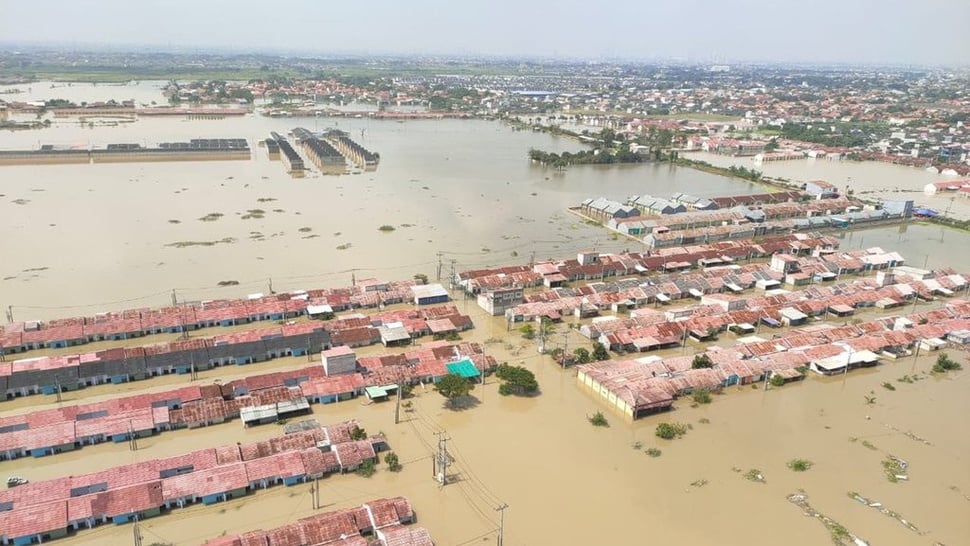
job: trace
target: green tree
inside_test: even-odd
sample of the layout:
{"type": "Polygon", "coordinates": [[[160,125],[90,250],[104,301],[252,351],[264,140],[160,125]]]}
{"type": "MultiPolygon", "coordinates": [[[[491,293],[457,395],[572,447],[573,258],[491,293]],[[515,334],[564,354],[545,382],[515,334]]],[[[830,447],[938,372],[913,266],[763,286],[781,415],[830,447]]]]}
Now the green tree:
{"type": "Polygon", "coordinates": [[[467,396],[475,386],[470,379],[454,374],[447,374],[435,385],[435,389],[451,403],[457,398],[467,396]]]}
{"type": "Polygon", "coordinates": [[[591,355],[588,349],[581,347],[573,351],[577,363],[581,364],[585,364],[591,361],[591,355]]]}
{"type": "Polygon", "coordinates": [[[663,439],[673,439],[685,435],[688,428],[684,425],[679,423],[674,423],[660,422],[655,429],[655,435],[663,439]]]}
{"type": "Polygon", "coordinates": [[[538,392],[538,384],[533,373],[529,370],[521,366],[511,366],[507,364],[501,364],[496,371],[496,376],[506,382],[500,386],[499,391],[501,395],[532,395],[538,392]]]}
{"type": "Polygon", "coordinates": [[[713,368],[713,363],[708,355],[704,353],[696,355],[692,361],[691,366],[692,369],[713,368]]]}
{"type": "Polygon", "coordinates": [[[534,339],[536,334],[534,326],[531,323],[523,325],[519,330],[524,338],[529,340],[534,339]]]}
{"type": "Polygon", "coordinates": [[[357,468],[357,473],[363,477],[371,478],[375,474],[376,470],[376,466],[373,460],[366,460],[357,468]]]}
{"type": "Polygon", "coordinates": [[[608,360],[610,357],[606,347],[601,343],[595,341],[593,348],[592,359],[596,361],[601,361],[608,360]]]}
{"type": "Polygon", "coordinates": [[[350,431],[350,438],[353,440],[362,440],[367,438],[367,434],[364,428],[357,426],[350,431]]]}
{"type": "Polygon", "coordinates": [[[385,455],[384,461],[387,465],[389,470],[395,472],[401,470],[402,467],[396,454],[392,452],[390,452],[385,455]]]}
{"type": "Polygon", "coordinates": [[[781,375],[777,374],[772,374],[769,380],[770,384],[775,387],[779,387],[785,385],[785,379],[781,375]]]}
{"type": "Polygon", "coordinates": [[[953,370],[962,370],[962,365],[950,358],[947,353],[939,353],[937,360],[932,369],[933,373],[944,373],[953,370]]]}
{"type": "Polygon", "coordinates": [[[429,284],[428,283],[428,276],[422,273],[418,273],[413,275],[413,279],[423,285],[429,284]]]}

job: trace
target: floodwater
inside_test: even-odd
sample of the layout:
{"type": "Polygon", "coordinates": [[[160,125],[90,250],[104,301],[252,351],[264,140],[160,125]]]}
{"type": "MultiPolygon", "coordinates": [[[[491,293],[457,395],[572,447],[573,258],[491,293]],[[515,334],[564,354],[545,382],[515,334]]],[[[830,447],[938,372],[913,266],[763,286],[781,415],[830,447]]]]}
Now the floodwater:
{"type": "MultiPolygon", "coordinates": [[[[334,476],[321,480],[323,509],[335,509],[383,496],[406,495],[438,545],[495,544],[501,503],[509,504],[504,517],[506,545],[585,544],[829,544],[827,528],[785,499],[802,488],[814,507],[873,545],[970,544],[970,435],[962,417],[970,412],[967,371],[905,383],[896,379],[929,370],[933,356],[905,359],[840,378],[815,378],[776,389],[732,388],[709,405],[691,408],[688,400],[677,401],[673,412],[628,423],[575,384],[575,371],[561,370],[497,319],[484,316],[473,302],[457,301],[477,325],[464,339],[488,343],[489,355],[534,370],[543,393],[535,398],[501,398],[494,377],[473,392],[478,404],[463,410],[446,409],[438,393],[417,389],[402,423],[394,424],[394,402],[363,405],[360,400],[312,408],[322,424],[357,418],[369,432],[383,431],[405,467],[399,474],[382,469],[372,478],[334,476]],[[440,489],[432,479],[431,458],[442,430],[453,458],[452,483],[440,489]],[[909,482],[887,482],[880,463],[890,453],[909,461],[909,482]],[[882,503],[918,527],[922,535],[848,497],[849,490],[882,503]],[[654,427],[664,419],[693,426],[684,438],[668,442],[653,437],[654,427]],[[806,473],[791,472],[785,464],[796,457],[815,462],[806,473]],[[592,428],[586,416],[606,411],[612,427],[592,428]],[[750,482],[742,475],[758,468],[767,483],[750,482]],[[651,446],[663,451],[659,458],[644,454],[651,446]]],[[[133,124],[88,128],[59,119],[50,130],[0,134],[0,149],[52,144],[168,141],[200,137],[265,138],[270,131],[337,126],[383,157],[377,172],[335,177],[290,178],[257,147],[254,161],[1,167],[0,228],[4,233],[0,304],[11,305],[18,320],[167,303],[174,287],[180,299],[232,297],[267,289],[270,276],[275,290],[349,284],[351,275],[402,278],[421,271],[434,278],[440,250],[445,270],[503,263],[570,254],[579,248],[620,249],[631,245],[562,212],[586,197],[686,191],[707,196],[760,190],[743,182],[662,164],[616,168],[576,167],[561,173],[528,164],[527,149],[578,150],[576,142],[481,121],[281,120],[249,117],[216,121],[140,120],[133,124]],[[235,241],[206,247],[166,247],[177,241],[214,241],[229,237],[235,241]],[[262,208],[264,218],[242,219],[243,213],[262,208]],[[215,211],[225,215],[210,223],[197,219],[215,211]],[[220,280],[239,280],[240,286],[217,289],[220,280]],[[377,232],[382,223],[398,227],[392,234],[377,232]]],[[[223,534],[282,525],[312,513],[308,485],[274,488],[223,504],[179,510],[140,525],[146,542],[194,545],[223,534]]],[[[53,457],[0,462],[0,471],[37,480],[92,471],[211,446],[252,441],[282,433],[276,425],[244,429],[239,421],[191,431],[175,431],[139,441],[139,451],[130,452],[125,444],[104,444],[53,457]]],[[[912,224],[844,234],[844,248],[880,246],[901,251],[914,266],[970,268],[966,233],[912,224]]],[[[65,394],[64,404],[185,385],[185,375],[121,385],[108,385],[65,394]]],[[[199,381],[207,382],[308,365],[297,358],[201,372],[199,381]]],[[[57,542],[77,546],[129,543],[131,526],[106,526],[57,542]]],[[[0,405],[5,414],[52,406],[53,397],[35,396],[0,405]]],[[[569,348],[589,344],[569,329],[569,348]]],[[[88,100],[113,99],[91,85],[88,100]]],[[[381,354],[380,347],[360,350],[357,354],[381,354]]]]}
{"type": "Polygon", "coordinates": [[[925,195],[922,190],[926,184],[954,179],[956,177],[943,175],[914,167],[878,162],[860,162],[848,160],[809,159],[788,161],[756,162],[750,157],[735,157],[703,152],[688,154],[689,158],[708,162],[714,165],[724,167],[735,165],[757,170],[770,177],[782,178],[794,181],[825,180],[841,188],[850,188],[861,198],[913,200],[920,206],[926,206],[958,218],[970,219],[970,199],[956,197],[953,193],[947,194],[925,195]]]}
{"type": "MultiPolygon", "coordinates": [[[[436,392],[417,389],[402,423],[394,425],[394,402],[363,404],[359,400],[314,407],[314,417],[326,424],[356,417],[369,432],[383,431],[405,466],[399,474],[382,469],[370,480],[355,475],[333,476],[320,481],[323,509],[335,509],[381,496],[406,495],[414,504],[420,524],[428,528],[437,544],[495,543],[499,518],[495,508],[506,502],[505,537],[507,545],[640,543],[813,545],[829,543],[827,529],[785,498],[803,489],[814,507],[873,545],[963,544],[970,536],[970,522],[964,517],[970,502],[970,436],[957,417],[970,411],[970,400],[965,395],[970,377],[966,372],[905,383],[897,378],[927,372],[933,357],[908,358],[841,378],[816,378],[775,389],[730,388],[707,406],[691,408],[688,400],[677,401],[675,411],[630,423],[615,414],[576,384],[574,370],[561,370],[548,358],[536,354],[532,343],[512,337],[487,347],[499,360],[522,364],[535,372],[543,394],[527,399],[500,397],[494,377],[474,391],[474,406],[451,411],[436,392]],[[454,480],[442,489],[432,479],[431,458],[440,431],[446,431],[454,480]],[[877,501],[917,526],[922,535],[847,497],[850,490],[877,501]],[[889,483],[880,462],[891,453],[909,462],[909,482],[889,483]],[[652,435],[659,421],[675,421],[693,426],[683,439],[663,442],[652,435]],[[811,460],[815,465],[803,474],[790,471],[785,464],[796,457],[811,460]],[[601,409],[609,416],[610,428],[591,427],[586,417],[601,409]],[[750,482],[742,475],[750,469],[760,470],[767,483],[750,482]],[[663,451],[657,458],[645,454],[651,446],[663,451]],[[896,386],[893,392],[880,386],[884,381],[896,386]]],[[[142,533],[150,541],[196,544],[221,534],[278,526],[313,513],[308,484],[288,488],[280,486],[223,504],[180,510],[142,522],[142,533]]],[[[125,444],[104,444],[57,456],[0,463],[6,473],[40,479],[81,472],[228,443],[253,441],[281,433],[276,425],[245,429],[238,421],[191,431],[175,431],[139,441],[139,450],[131,453],[125,444]]],[[[131,526],[106,526],[59,542],[83,546],[129,541],[131,526]]],[[[472,304],[468,308],[478,327],[465,338],[481,341],[503,335],[504,322],[486,318],[472,304]]],[[[154,380],[122,386],[105,386],[67,395],[96,399],[134,389],[161,388],[154,380]]],[[[202,382],[258,371],[249,367],[204,371],[202,382]]],[[[303,358],[257,365],[259,370],[307,365],[303,358]]],[[[37,408],[51,405],[51,397],[29,397],[16,403],[37,408]]],[[[573,332],[568,341],[573,348],[588,343],[573,332]]],[[[184,375],[160,381],[184,384],[184,375]]]]}
{"type": "Polygon", "coordinates": [[[110,307],[165,304],[174,288],[181,300],[229,297],[269,290],[269,278],[276,290],[349,285],[352,277],[406,278],[420,272],[436,278],[440,251],[444,271],[477,267],[568,255],[582,249],[623,250],[637,244],[585,223],[564,210],[588,197],[608,196],[618,200],[637,193],[666,194],[681,190],[706,195],[748,193],[758,188],[745,182],[669,165],[571,168],[562,173],[530,163],[526,156],[531,147],[556,151],[581,148],[575,141],[511,128],[496,122],[455,120],[394,122],[363,119],[276,119],[249,116],[219,120],[142,119],[130,124],[83,126],[73,118],[54,118],[52,129],[0,133],[0,149],[36,148],[40,144],[89,146],[120,142],[148,144],[202,137],[245,137],[254,145],[254,160],[241,161],[15,166],[0,167],[0,232],[4,233],[4,259],[0,265],[0,304],[13,305],[16,320],[96,312],[110,307]],[[378,170],[354,175],[292,178],[255,143],[273,131],[284,133],[296,126],[319,129],[334,127],[348,131],[360,144],[382,155],[378,170]],[[219,281],[238,281],[240,285],[220,290],[219,281]],[[200,221],[209,213],[223,214],[214,221],[200,221]],[[397,228],[388,234],[377,229],[386,224],[397,228]]]}

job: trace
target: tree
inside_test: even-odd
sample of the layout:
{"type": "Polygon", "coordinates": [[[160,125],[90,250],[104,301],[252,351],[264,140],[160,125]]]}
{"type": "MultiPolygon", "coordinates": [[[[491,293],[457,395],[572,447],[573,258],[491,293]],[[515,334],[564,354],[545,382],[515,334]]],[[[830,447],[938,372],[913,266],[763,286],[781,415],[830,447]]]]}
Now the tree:
{"type": "Polygon", "coordinates": [[[599,361],[608,360],[610,357],[606,347],[601,343],[595,342],[593,346],[592,360],[599,361]]]}
{"type": "Polygon", "coordinates": [[[932,369],[933,373],[944,373],[953,370],[962,370],[962,365],[950,358],[947,353],[940,353],[932,369]]]}
{"type": "Polygon", "coordinates": [[[713,368],[713,363],[707,354],[702,353],[695,356],[691,364],[691,369],[713,368]]]}
{"type": "Polygon", "coordinates": [[[655,432],[655,435],[663,439],[673,439],[682,436],[687,433],[687,428],[685,425],[678,423],[672,423],[662,422],[657,425],[655,432]]]}
{"type": "Polygon", "coordinates": [[[402,467],[396,454],[392,452],[385,455],[384,461],[387,465],[389,470],[394,472],[399,471],[402,467]]]}
{"type": "Polygon", "coordinates": [[[468,379],[455,374],[447,374],[435,385],[435,389],[451,403],[457,398],[468,395],[475,385],[468,379]]]}
{"type": "Polygon", "coordinates": [[[357,426],[352,430],[350,432],[350,438],[353,440],[362,440],[367,438],[367,434],[364,428],[357,426]]]}
{"type": "Polygon", "coordinates": [[[785,383],[785,378],[778,374],[772,374],[769,381],[772,386],[777,387],[783,386],[785,383]]]}
{"type": "Polygon", "coordinates": [[[576,362],[580,364],[585,364],[591,361],[591,356],[589,350],[585,348],[581,347],[574,350],[573,352],[576,358],[576,362]]]}
{"type": "Polygon", "coordinates": [[[535,394],[538,390],[538,384],[533,373],[529,370],[521,366],[511,366],[507,364],[501,364],[496,371],[496,376],[506,382],[500,386],[499,391],[503,395],[530,395],[535,394]]]}
{"type": "Polygon", "coordinates": [[[423,285],[429,284],[428,283],[428,277],[426,274],[420,273],[416,273],[418,274],[413,275],[413,279],[423,285]]]}
{"type": "Polygon", "coordinates": [[[535,335],[535,329],[531,323],[522,326],[519,330],[524,338],[529,340],[534,339],[535,335]]]}

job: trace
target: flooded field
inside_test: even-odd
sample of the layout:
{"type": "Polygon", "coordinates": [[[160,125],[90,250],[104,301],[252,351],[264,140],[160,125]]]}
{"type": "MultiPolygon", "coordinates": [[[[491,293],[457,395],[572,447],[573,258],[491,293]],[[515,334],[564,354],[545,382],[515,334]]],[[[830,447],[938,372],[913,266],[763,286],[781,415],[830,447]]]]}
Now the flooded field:
{"type": "MultiPolygon", "coordinates": [[[[475,403],[463,410],[446,409],[439,394],[417,388],[402,423],[394,424],[394,402],[363,404],[361,399],[313,408],[315,418],[326,424],[354,418],[370,433],[382,431],[405,467],[395,474],[382,465],[375,477],[332,476],[321,481],[323,509],[339,508],[378,497],[406,495],[439,545],[496,544],[500,505],[504,503],[506,545],[583,544],[814,545],[831,543],[827,527],[785,498],[803,489],[812,507],[873,545],[970,544],[970,435],[962,418],[970,412],[970,365],[965,354],[953,354],[966,369],[943,377],[927,375],[935,355],[900,360],[838,378],[817,378],[773,389],[732,388],[700,408],[680,399],[672,412],[628,423],[575,384],[575,370],[561,370],[498,319],[485,316],[472,301],[456,301],[477,325],[464,339],[487,343],[489,355],[534,370],[543,393],[526,399],[499,396],[495,378],[474,390],[475,403]],[[452,482],[441,489],[432,479],[432,458],[439,432],[446,432],[452,482]],[[890,484],[880,463],[890,454],[909,461],[909,480],[890,484]],[[684,438],[664,442],[653,435],[662,420],[691,426],[684,438]],[[849,497],[851,491],[904,516],[918,532],[849,497]],[[806,472],[794,472],[785,465],[797,457],[814,463],[806,472]],[[611,427],[591,427],[588,416],[604,410],[611,427]],[[754,469],[764,483],[744,477],[754,469]]],[[[154,143],[201,137],[245,137],[251,142],[298,126],[342,128],[382,158],[378,171],[349,176],[291,178],[258,147],[253,161],[0,167],[0,227],[5,235],[0,275],[0,303],[21,320],[169,303],[173,288],[180,299],[231,297],[274,290],[349,285],[352,276],[397,279],[423,272],[434,278],[441,251],[444,271],[467,268],[569,255],[579,249],[622,250],[633,245],[562,211],[587,197],[686,192],[707,196],[761,191],[748,183],[666,165],[572,168],[562,173],[528,164],[527,149],[574,150],[577,142],[482,121],[281,120],[250,117],[210,121],[142,120],[126,125],[87,128],[71,120],[55,120],[52,130],[0,134],[0,149],[30,148],[42,144],[154,143]],[[220,289],[219,281],[240,281],[220,289]]],[[[144,541],[193,546],[218,535],[281,525],[312,513],[309,484],[268,489],[227,503],[183,509],[141,523],[144,541]]],[[[246,429],[237,421],[201,429],[173,431],[139,441],[135,452],[125,444],[101,444],[58,456],[0,462],[0,472],[41,480],[209,447],[268,438],[283,432],[276,424],[246,429]]],[[[970,235],[933,226],[911,225],[843,233],[843,248],[880,246],[901,252],[912,265],[970,270],[970,235]]],[[[100,387],[64,394],[64,405],[187,384],[187,375],[100,387]]],[[[206,383],[308,365],[306,358],[292,358],[201,372],[198,381],[206,383]]],[[[54,543],[72,546],[130,543],[132,527],[107,525],[54,543]]],[[[49,95],[64,98],[158,100],[141,85],[136,94],[118,85],[102,97],[100,87],[49,95]]],[[[35,396],[0,404],[5,415],[54,406],[53,397],[35,396]]],[[[590,344],[570,329],[570,348],[590,344]]],[[[38,90],[14,96],[17,101],[44,98],[38,90]]],[[[365,348],[358,355],[381,354],[384,348],[365,348]]]]}

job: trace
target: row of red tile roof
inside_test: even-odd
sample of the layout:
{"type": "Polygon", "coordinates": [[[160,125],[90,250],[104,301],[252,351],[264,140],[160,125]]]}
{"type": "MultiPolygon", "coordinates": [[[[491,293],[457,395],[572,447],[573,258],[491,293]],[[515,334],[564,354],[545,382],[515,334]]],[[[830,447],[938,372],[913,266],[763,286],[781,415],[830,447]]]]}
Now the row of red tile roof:
{"type": "Polygon", "coordinates": [[[236,535],[225,536],[207,541],[203,546],[296,546],[338,544],[345,546],[374,546],[372,542],[364,538],[363,534],[374,534],[381,546],[433,546],[430,536],[424,528],[405,526],[415,520],[415,514],[409,502],[403,497],[373,500],[356,507],[314,515],[268,531],[258,530],[236,535]]]}

